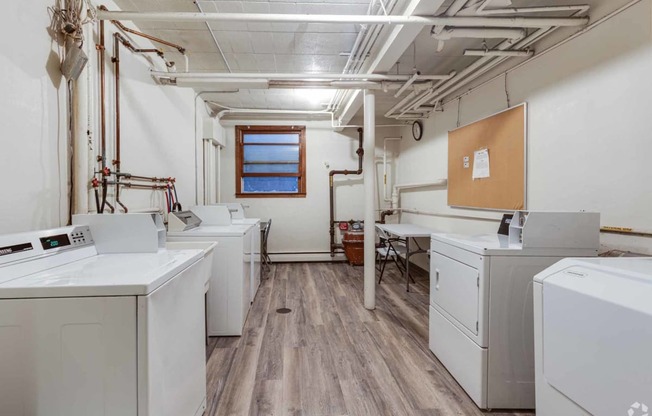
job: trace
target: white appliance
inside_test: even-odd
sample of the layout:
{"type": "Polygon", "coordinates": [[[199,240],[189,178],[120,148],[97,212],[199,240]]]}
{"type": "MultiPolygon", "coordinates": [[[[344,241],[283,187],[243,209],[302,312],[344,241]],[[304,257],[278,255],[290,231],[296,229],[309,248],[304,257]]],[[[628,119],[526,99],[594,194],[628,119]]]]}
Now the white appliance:
{"type": "Polygon", "coordinates": [[[436,233],[431,236],[429,347],[481,409],[533,409],[535,404],[534,371],[534,349],[532,305],[532,276],[566,256],[596,256],[599,245],[599,213],[549,213],[519,211],[515,213],[509,228],[509,235],[482,235],[470,236],[436,233]]]}
{"type": "Polygon", "coordinates": [[[88,226],[79,225],[60,229],[0,236],[0,414],[16,416],[64,415],[69,416],[123,416],[202,415],[206,405],[206,384],[203,293],[205,276],[201,272],[202,250],[158,250],[152,253],[133,253],[103,254],[96,249],[107,242],[95,241],[88,226]]]}
{"type": "Polygon", "coordinates": [[[261,245],[261,235],[260,231],[261,223],[261,218],[247,218],[244,212],[245,206],[239,203],[224,203],[222,204],[215,204],[208,206],[195,206],[191,208],[191,212],[194,213],[203,225],[246,225],[254,227],[253,240],[251,251],[246,252],[246,257],[252,261],[252,270],[250,287],[252,303],[260,285],[262,276],[261,257],[262,248],[261,245]]]}
{"type": "MultiPolygon", "coordinates": [[[[181,231],[168,230],[168,242],[191,241],[218,242],[218,247],[214,254],[211,279],[208,292],[208,306],[207,315],[208,335],[213,336],[240,336],[260,281],[260,273],[255,272],[259,264],[259,224],[232,224],[229,218],[227,225],[225,215],[229,215],[227,206],[203,206],[191,208],[192,218],[184,222],[193,224],[192,228],[181,231]]],[[[170,215],[177,216],[177,212],[170,215]]]]}
{"type": "Polygon", "coordinates": [[[586,415],[605,416],[619,415],[640,416],[652,413],[652,360],[649,355],[652,350],[652,258],[596,258],[592,259],[565,259],[536,275],[534,281],[534,298],[537,416],[582,416],[586,415]]]}

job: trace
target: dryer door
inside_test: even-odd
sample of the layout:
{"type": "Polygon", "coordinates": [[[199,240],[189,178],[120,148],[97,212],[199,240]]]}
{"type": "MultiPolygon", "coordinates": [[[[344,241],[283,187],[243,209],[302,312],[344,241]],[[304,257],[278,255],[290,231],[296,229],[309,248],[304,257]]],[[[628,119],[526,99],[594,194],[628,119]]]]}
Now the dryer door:
{"type": "Polygon", "coordinates": [[[442,310],[456,321],[456,325],[461,326],[468,331],[477,336],[479,329],[479,271],[475,268],[436,252],[431,252],[431,282],[430,287],[431,303],[442,310]]]}

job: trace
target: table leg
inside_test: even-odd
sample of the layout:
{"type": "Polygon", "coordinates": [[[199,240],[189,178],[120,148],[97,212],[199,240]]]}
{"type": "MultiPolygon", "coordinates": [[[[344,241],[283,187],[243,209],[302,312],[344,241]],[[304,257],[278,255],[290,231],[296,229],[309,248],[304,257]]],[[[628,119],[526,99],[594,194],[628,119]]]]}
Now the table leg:
{"type": "Polygon", "coordinates": [[[405,269],[406,285],[406,291],[409,292],[409,281],[410,277],[409,273],[410,263],[409,259],[410,257],[410,237],[406,237],[406,265],[405,269]]]}

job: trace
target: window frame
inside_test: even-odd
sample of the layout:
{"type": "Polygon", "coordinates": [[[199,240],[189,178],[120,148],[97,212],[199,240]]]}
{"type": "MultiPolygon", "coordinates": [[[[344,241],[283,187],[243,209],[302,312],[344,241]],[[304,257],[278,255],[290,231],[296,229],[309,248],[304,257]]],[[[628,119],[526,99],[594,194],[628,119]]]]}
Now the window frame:
{"type": "MultiPolygon", "coordinates": [[[[257,126],[235,125],[236,139],[236,194],[236,198],[305,198],[307,194],[306,161],[305,126],[257,126]],[[244,173],[244,135],[247,133],[266,134],[294,134],[299,133],[299,154],[298,173],[244,173]],[[288,192],[267,192],[263,193],[249,192],[243,192],[242,187],[242,179],[246,177],[298,177],[298,192],[294,193],[288,192]]],[[[275,146],[282,146],[295,145],[290,143],[258,143],[252,145],[275,146]]]]}

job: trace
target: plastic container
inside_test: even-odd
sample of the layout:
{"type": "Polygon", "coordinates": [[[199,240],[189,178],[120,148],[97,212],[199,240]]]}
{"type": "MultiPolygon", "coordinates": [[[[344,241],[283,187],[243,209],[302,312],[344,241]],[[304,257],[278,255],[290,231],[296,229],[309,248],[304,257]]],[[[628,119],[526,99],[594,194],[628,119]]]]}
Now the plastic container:
{"type": "Polygon", "coordinates": [[[344,233],[342,242],[343,246],[348,262],[352,265],[357,266],[364,265],[364,231],[348,231],[344,233]]]}

